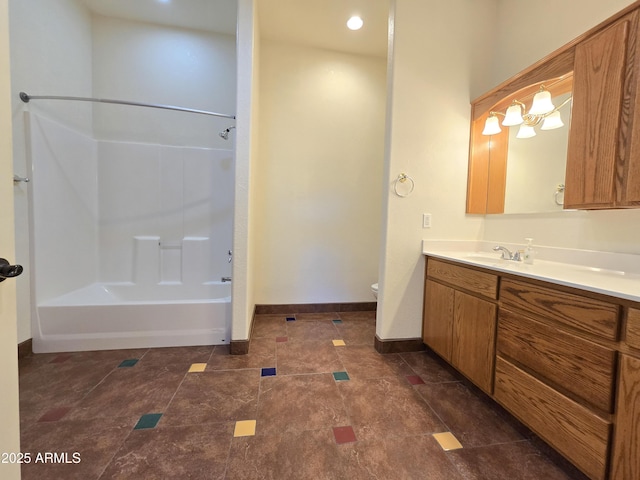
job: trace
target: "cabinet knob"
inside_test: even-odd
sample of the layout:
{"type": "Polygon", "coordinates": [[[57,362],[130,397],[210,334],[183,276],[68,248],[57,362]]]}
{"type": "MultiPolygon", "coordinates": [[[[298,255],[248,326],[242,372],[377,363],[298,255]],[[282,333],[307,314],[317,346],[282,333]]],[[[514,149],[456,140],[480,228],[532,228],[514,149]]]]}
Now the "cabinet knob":
{"type": "Polygon", "coordinates": [[[19,276],[23,271],[23,267],[20,265],[11,265],[5,258],[0,258],[0,282],[4,281],[5,279],[19,276]]]}

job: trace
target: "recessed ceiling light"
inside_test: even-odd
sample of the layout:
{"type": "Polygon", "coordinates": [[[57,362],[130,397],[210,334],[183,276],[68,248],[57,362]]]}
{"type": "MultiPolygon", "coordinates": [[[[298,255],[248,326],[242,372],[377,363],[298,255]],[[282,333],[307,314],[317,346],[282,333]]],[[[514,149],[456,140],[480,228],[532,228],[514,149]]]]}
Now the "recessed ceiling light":
{"type": "Polygon", "coordinates": [[[347,27],[352,30],[356,30],[360,29],[363,25],[363,20],[358,16],[352,16],[347,22],[347,27]]]}

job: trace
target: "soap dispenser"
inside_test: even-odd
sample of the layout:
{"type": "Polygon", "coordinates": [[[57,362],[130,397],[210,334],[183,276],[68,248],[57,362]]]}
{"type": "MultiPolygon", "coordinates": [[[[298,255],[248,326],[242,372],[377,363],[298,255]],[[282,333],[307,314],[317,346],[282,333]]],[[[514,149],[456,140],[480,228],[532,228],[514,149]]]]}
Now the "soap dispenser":
{"type": "Polygon", "coordinates": [[[533,238],[524,238],[527,242],[527,244],[524,251],[524,263],[529,264],[534,264],[535,252],[532,245],[533,238]]]}

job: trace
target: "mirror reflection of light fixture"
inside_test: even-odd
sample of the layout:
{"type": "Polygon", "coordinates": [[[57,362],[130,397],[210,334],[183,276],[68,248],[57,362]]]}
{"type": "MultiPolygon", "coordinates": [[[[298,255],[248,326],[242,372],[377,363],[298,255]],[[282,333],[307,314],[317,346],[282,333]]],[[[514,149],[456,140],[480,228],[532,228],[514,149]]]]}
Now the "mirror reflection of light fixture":
{"type": "Polygon", "coordinates": [[[560,128],[565,125],[563,124],[560,112],[556,110],[544,118],[542,126],[539,128],[542,130],[550,130],[560,128]]]}
{"type": "Polygon", "coordinates": [[[515,138],[530,138],[536,135],[534,127],[542,123],[541,130],[549,130],[564,127],[559,110],[572,100],[571,96],[564,101],[556,108],[552,102],[550,93],[542,84],[539,91],[534,95],[531,108],[527,113],[525,104],[515,99],[504,113],[496,111],[490,111],[483,130],[482,135],[493,135],[501,132],[500,123],[498,118],[498,114],[504,117],[501,125],[511,127],[512,126],[521,125],[515,138]]]}

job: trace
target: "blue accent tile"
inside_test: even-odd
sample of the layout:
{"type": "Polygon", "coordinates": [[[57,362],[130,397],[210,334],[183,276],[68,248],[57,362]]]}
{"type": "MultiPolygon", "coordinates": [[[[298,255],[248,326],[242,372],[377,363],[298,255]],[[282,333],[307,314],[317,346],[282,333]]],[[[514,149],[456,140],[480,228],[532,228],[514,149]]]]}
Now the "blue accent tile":
{"type": "Polygon", "coordinates": [[[271,376],[276,376],[276,368],[274,367],[272,368],[262,368],[261,375],[262,377],[271,376]]]}
{"type": "Polygon", "coordinates": [[[335,381],[346,381],[350,380],[350,378],[347,373],[348,372],[333,372],[333,376],[335,381]]]}
{"type": "Polygon", "coordinates": [[[152,414],[146,414],[141,416],[134,428],[134,430],[141,429],[151,429],[156,427],[162,415],[161,413],[156,413],[152,414]]]}
{"type": "Polygon", "coordinates": [[[138,361],[138,359],[129,359],[122,361],[118,366],[118,368],[127,367],[133,367],[138,361]]]}
{"type": "Polygon", "coordinates": [[[331,321],[335,324],[341,324],[344,322],[340,319],[335,319],[331,321]]]}
{"type": "Polygon", "coordinates": [[[296,317],[286,317],[286,321],[288,322],[297,320],[294,318],[296,317]]]}

